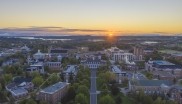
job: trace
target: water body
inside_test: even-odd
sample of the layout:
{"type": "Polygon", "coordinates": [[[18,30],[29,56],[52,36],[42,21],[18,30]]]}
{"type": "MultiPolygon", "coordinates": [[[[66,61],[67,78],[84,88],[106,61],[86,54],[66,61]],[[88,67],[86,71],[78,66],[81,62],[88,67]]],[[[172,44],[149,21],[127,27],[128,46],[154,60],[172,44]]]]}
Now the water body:
{"type": "Polygon", "coordinates": [[[143,44],[156,44],[160,42],[152,41],[144,41],[143,44]]]}
{"type": "Polygon", "coordinates": [[[64,41],[73,40],[68,38],[69,39],[64,39],[58,38],[60,39],[48,38],[44,38],[32,37],[16,37],[14,38],[26,39],[33,40],[37,39],[44,40],[59,40],[64,41]]]}

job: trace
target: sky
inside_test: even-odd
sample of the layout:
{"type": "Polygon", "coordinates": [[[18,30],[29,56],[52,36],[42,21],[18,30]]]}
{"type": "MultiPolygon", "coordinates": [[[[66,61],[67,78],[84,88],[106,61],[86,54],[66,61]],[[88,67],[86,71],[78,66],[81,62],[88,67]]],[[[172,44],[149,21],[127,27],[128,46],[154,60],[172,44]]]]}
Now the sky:
{"type": "Polygon", "coordinates": [[[48,32],[62,34],[93,34],[97,35],[108,34],[120,35],[125,34],[170,34],[170,35],[182,33],[182,0],[0,0],[0,31],[7,31],[30,32],[34,31],[37,32],[48,32]]]}

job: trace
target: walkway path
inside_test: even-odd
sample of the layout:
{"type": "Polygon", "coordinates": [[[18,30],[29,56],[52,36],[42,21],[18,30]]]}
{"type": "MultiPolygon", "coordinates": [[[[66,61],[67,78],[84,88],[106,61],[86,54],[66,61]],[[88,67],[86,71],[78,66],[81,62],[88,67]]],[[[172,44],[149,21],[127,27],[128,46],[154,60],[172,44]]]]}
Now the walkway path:
{"type": "Polygon", "coordinates": [[[91,82],[90,95],[90,104],[97,104],[97,95],[96,82],[96,73],[97,69],[91,69],[91,82]]]}

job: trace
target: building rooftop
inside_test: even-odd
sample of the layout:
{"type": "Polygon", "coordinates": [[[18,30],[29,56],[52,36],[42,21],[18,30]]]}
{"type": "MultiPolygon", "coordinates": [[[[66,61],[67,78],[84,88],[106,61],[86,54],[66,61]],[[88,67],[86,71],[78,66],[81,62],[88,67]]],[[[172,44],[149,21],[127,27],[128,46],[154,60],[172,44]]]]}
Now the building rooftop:
{"type": "Polygon", "coordinates": [[[66,73],[72,73],[70,72],[74,73],[76,71],[76,67],[78,66],[75,65],[68,65],[65,71],[63,72],[66,73]]]}
{"type": "Polygon", "coordinates": [[[14,78],[13,82],[17,83],[15,84],[20,84],[24,82],[31,82],[32,80],[32,78],[31,77],[27,78],[23,77],[17,77],[15,78],[14,78]]]}
{"type": "Polygon", "coordinates": [[[11,89],[11,93],[16,96],[19,95],[26,93],[28,93],[28,91],[23,88],[17,88],[19,87],[11,89]]]}
{"type": "Polygon", "coordinates": [[[155,72],[151,72],[155,75],[160,75],[162,77],[174,77],[173,74],[165,71],[153,71],[155,72]]]}
{"type": "Polygon", "coordinates": [[[63,88],[69,84],[70,83],[63,82],[59,82],[46,88],[40,91],[40,92],[52,94],[63,88]]]}
{"type": "Polygon", "coordinates": [[[134,84],[140,86],[161,86],[162,85],[171,86],[174,84],[170,81],[166,80],[137,80],[137,82],[136,80],[134,84]]]}
{"type": "Polygon", "coordinates": [[[117,66],[116,65],[112,65],[114,66],[111,66],[111,71],[114,73],[122,73],[121,69],[117,66]]]}
{"type": "Polygon", "coordinates": [[[154,68],[155,67],[165,69],[171,69],[182,68],[180,65],[178,65],[171,63],[167,61],[160,60],[156,60],[154,61],[149,62],[151,65],[151,62],[152,62],[154,68]]]}
{"type": "Polygon", "coordinates": [[[176,65],[167,61],[160,60],[156,60],[152,62],[154,63],[152,64],[163,65],[176,65]]]}
{"type": "Polygon", "coordinates": [[[32,67],[43,66],[43,62],[39,62],[31,65],[29,66],[32,67]]]}

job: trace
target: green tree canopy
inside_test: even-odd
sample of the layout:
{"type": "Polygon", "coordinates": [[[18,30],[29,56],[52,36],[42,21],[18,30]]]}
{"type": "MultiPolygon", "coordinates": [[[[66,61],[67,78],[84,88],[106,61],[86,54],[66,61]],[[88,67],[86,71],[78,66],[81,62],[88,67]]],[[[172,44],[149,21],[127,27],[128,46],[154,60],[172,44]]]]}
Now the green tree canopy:
{"type": "Polygon", "coordinates": [[[12,74],[4,74],[3,79],[4,77],[5,82],[8,83],[12,80],[12,74]]]}
{"type": "Polygon", "coordinates": [[[80,93],[76,95],[75,99],[75,103],[78,104],[89,104],[89,100],[88,100],[87,96],[83,95],[85,94],[80,93]]]}
{"type": "Polygon", "coordinates": [[[34,85],[38,87],[39,86],[43,83],[43,78],[40,76],[36,76],[38,77],[35,77],[32,81],[34,85]]]}
{"type": "Polygon", "coordinates": [[[77,93],[81,93],[85,95],[85,96],[89,96],[89,91],[88,87],[84,85],[80,85],[77,90],[77,93]]]}
{"type": "Polygon", "coordinates": [[[99,104],[115,104],[115,102],[113,98],[109,95],[104,95],[106,96],[101,97],[99,101],[99,104]]]}

